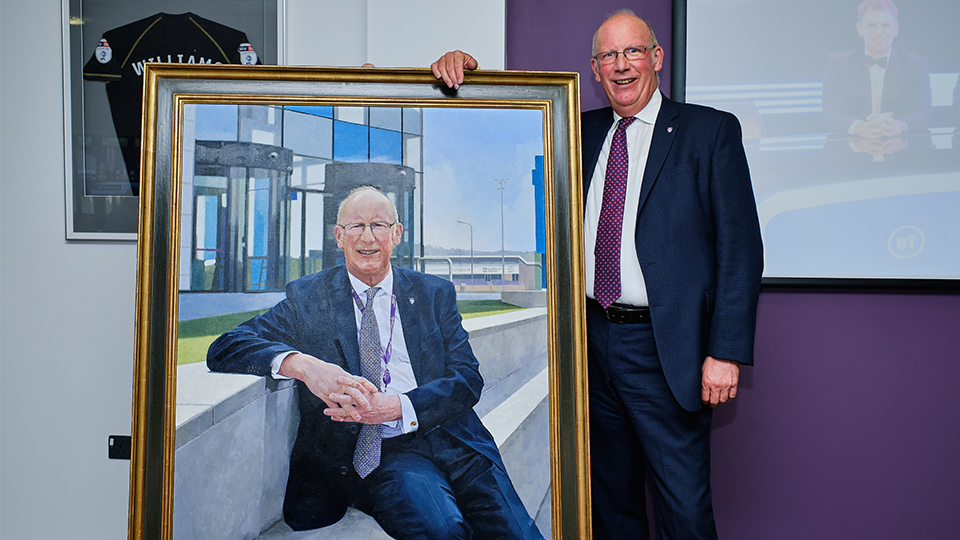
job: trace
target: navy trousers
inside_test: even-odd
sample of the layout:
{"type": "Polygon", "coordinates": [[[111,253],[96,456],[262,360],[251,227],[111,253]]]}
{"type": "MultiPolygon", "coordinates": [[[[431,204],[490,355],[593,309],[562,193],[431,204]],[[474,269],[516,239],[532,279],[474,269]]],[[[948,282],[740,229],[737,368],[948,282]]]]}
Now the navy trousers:
{"type": "Polygon", "coordinates": [[[398,539],[507,539],[511,540],[544,539],[527,512],[507,474],[488,459],[443,430],[438,429],[424,436],[384,440],[380,466],[361,482],[361,494],[354,506],[372,516],[391,537],[398,539]]]}
{"type": "Polygon", "coordinates": [[[675,399],[663,375],[650,323],[620,324],[609,322],[599,310],[589,309],[587,319],[589,372],[589,393],[593,538],[597,540],[610,539],[649,539],[649,523],[646,511],[645,479],[648,464],[651,472],[659,537],[663,539],[717,539],[710,488],[709,441],[712,410],[708,407],[692,413],[683,409],[675,399]]]}

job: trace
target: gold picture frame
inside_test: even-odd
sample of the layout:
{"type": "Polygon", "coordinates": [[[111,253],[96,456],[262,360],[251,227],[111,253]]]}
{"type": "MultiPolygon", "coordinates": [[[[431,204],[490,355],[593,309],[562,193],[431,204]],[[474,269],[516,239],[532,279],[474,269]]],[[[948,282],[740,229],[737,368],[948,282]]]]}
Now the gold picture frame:
{"type": "MultiPolygon", "coordinates": [[[[419,247],[413,234],[404,264],[427,272],[432,257],[424,255],[424,206],[423,123],[426,116],[442,112],[478,113],[483,120],[518,111],[532,112],[539,120],[542,145],[542,175],[544,252],[533,270],[507,270],[503,214],[504,183],[489,188],[500,196],[500,291],[527,279],[541,279],[534,292],[543,302],[544,349],[542,378],[548,389],[541,403],[549,424],[548,487],[545,499],[551,538],[590,538],[589,466],[580,163],[578,74],[568,73],[481,71],[469,74],[456,92],[437,82],[429,70],[149,64],[145,72],[136,319],[136,355],[133,412],[129,538],[176,539],[184,521],[175,516],[175,498],[190,499],[177,483],[176,470],[190,467],[178,453],[188,446],[182,433],[210,431],[210,419],[242,406],[237,399],[186,406],[177,399],[187,389],[177,385],[185,345],[182,298],[207,300],[227,295],[206,295],[210,291],[239,291],[241,297],[262,300],[293,276],[312,272],[303,235],[296,243],[289,239],[308,230],[305,217],[300,217],[301,233],[291,232],[290,201],[331,198],[332,173],[328,171],[321,188],[287,186],[271,205],[287,209],[278,217],[268,212],[258,218],[265,226],[282,222],[287,233],[273,257],[252,256],[253,224],[234,227],[234,236],[242,235],[243,266],[231,274],[217,252],[227,251],[202,243],[211,234],[227,242],[210,213],[226,206],[227,194],[216,187],[226,182],[204,167],[238,167],[226,154],[244,152],[235,148],[207,157],[210,143],[199,141],[197,117],[226,110],[231,121],[244,116],[310,113],[309,120],[329,124],[351,114],[358,120],[351,129],[366,128],[368,160],[412,172],[420,200],[406,199],[414,229],[419,229],[419,247]],[[401,155],[385,157],[374,151],[374,134],[406,145],[401,155]],[[404,118],[409,109],[414,128],[375,131],[384,116],[404,118]],[[200,192],[212,206],[204,219],[200,192]],[[407,162],[409,151],[420,163],[407,162]],[[268,258],[280,266],[267,268],[268,258]]],[[[308,159],[290,152],[297,130],[279,128],[277,139],[264,142],[262,131],[249,135],[267,159],[308,159]]],[[[291,166],[287,164],[251,173],[250,164],[235,174],[244,182],[258,175],[305,175],[306,166],[291,166]]],[[[257,391],[249,390],[248,379],[242,381],[243,391],[278,397],[292,385],[256,378],[257,391]]],[[[327,171],[340,160],[332,154],[310,162],[327,171]]],[[[460,291],[481,289],[484,284],[466,279],[461,265],[460,291]]],[[[255,185],[237,197],[253,213],[255,185]]],[[[470,278],[474,278],[472,224],[470,228],[470,278]]],[[[456,257],[446,257],[452,281],[456,257]]],[[[517,268],[529,263],[523,255],[517,255],[517,268]]],[[[206,372],[198,361],[193,372],[206,372]]]]}

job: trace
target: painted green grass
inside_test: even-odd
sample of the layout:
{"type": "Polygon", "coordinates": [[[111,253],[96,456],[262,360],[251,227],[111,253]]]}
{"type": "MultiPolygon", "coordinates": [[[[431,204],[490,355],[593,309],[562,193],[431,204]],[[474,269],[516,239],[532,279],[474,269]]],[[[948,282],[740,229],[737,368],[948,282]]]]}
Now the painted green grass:
{"type": "Polygon", "coordinates": [[[260,310],[182,321],[178,325],[178,351],[177,364],[181,365],[205,361],[208,347],[218,336],[255,316],[266,312],[268,310],[260,310]]]}
{"type": "Polygon", "coordinates": [[[466,319],[516,311],[526,308],[524,308],[505,303],[499,300],[465,300],[457,302],[457,308],[463,318],[466,319]]]}
{"type": "MultiPolygon", "coordinates": [[[[266,312],[267,310],[254,311],[183,321],[178,324],[178,364],[181,365],[205,361],[207,349],[218,336],[255,316],[266,312]]],[[[504,303],[499,300],[466,300],[457,302],[458,310],[465,319],[517,311],[523,308],[504,303]]]]}
{"type": "Polygon", "coordinates": [[[189,338],[178,338],[178,351],[177,364],[181,365],[205,361],[207,350],[212,343],[219,335],[212,335],[210,336],[205,336],[189,338]]]}
{"type": "Polygon", "coordinates": [[[269,310],[263,310],[251,311],[204,318],[182,321],[178,325],[178,336],[180,339],[187,338],[193,338],[205,336],[217,336],[256,316],[265,313],[269,310]]]}

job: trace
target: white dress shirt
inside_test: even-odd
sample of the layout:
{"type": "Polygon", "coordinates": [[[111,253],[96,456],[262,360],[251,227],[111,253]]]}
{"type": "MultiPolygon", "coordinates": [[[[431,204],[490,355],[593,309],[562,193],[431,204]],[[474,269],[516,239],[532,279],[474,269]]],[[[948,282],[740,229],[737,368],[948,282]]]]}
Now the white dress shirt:
{"type": "MultiPolygon", "coordinates": [[[[628,158],[628,176],[623,215],[620,262],[621,270],[621,295],[616,303],[636,306],[645,306],[649,305],[643,276],[637,254],[635,236],[642,178],[651,142],[653,130],[662,101],[662,97],[658,89],[644,108],[636,116],[636,120],[626,130],[628,158]]],[[[606,167],[613,136],[621,117],[614,112],[615,120],[607,135],[600,152],[585,202],[584,229],[586,295],[594,299],[595,265],[595,250],[600,211],[602,204],[606,167]]]]}
{"type": "MultiPolygon", "coordinates": [[[[399,307],[396,311],[391,344],[391,330],[390,317],[393,300],[393,273],[391,268],[386,277],[377,286],[381,288],[374,297],[373,308],[375,312],[380,333],[381,346],[385,349],[389,343],[392,348],[389,365],[380,360],[385,373],[388,368],[392,379],[382,391],[387,394],[399,396],[402,410],[402,419],[383,423],[382,438],[388,438],[417,430],[418,424],[416,412],[411,402],[405,393],[417,387],[417,383],[412,368],[402,329],[399,307]]],[[[370,287],[348,272],[350,284],[364,305],[366,302],[366,292],[370,287]]],[[[287,351],[276,356],[271,365],[273,378],[280,379],[288,378],[279,374],[280,365],[287,356],[295,351],[287,351]]],[[[352,299],[356,321],[357,334],[359,339],[362,311],[352,299]]],[[[384,381],[379,381],[381,387],[384,381]]]]}
{"type": "MultiPolygon", "coordinates": [[[[882,111],[882,98],[886,68],[876,64],[869,66],[868,71],[871,88],[871,114],[880,114],[882,111]]],[[[861,119],[853,122],[848,129],[848,133],[852,135],[856,133],[856,128],[866,121],[861,119]]],[[[880,58],[885,58],[889,67],[890,53],[889,49],[886,54],[880,58]]],[[[863,54],[873,57],[865,49],[863,54]]]]}

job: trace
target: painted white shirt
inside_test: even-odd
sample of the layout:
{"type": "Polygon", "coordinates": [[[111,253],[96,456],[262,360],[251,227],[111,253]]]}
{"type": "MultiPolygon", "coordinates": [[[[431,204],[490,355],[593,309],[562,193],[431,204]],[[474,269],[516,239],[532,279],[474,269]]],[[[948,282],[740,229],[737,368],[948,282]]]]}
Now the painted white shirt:
{"type": "MultiPolygon", "coordinates": [[[[388,438],[417,430],[418,424],[416,412],[411,402],[405,393],[417,387],[417,383],[412,368],[402,329],[402,324],[398,307],[393,329],[392,351],[389,366],[384,365],[384,369],[390,369],[391,381],[382,392],[392,395],[398,395],[401,401],[402,415],[401,419],[384,423],[382,438],[388,438]]],[[[377,286],[381,288],[374,297],[374,308],[380,333],[381,345],[385,347],[390,341],[390,315],[393,292],[393,273],[391,268],[387,276],[377,286]]],[[[370,287],[348,272],[349,279],[353,289],[360,298],[362,303],[366,304],[366,290],[370,287]]],[[[276,379],[288,379],[279,374],[280,365],[285,358],[296,351],[287,351],[276,356],[271,363],[272,376],[276,379]]],[[[359,336],[362,313],[356,302],[351,299],[354,309],[359,344],[359,336]]]]}

